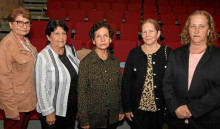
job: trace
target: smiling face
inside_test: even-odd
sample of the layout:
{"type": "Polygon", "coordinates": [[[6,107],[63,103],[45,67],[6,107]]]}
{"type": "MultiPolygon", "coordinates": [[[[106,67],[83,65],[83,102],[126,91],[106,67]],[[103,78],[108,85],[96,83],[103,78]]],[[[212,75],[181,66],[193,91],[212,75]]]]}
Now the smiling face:
{"type": "Polygon", "coordinates": [[[210,29],[209,31],[208,19],[203,15],[194,15],[196,16],[192,16],[190,22],[189,28],[189,32],[191,40],[191,43],[195,45],[200,45],[204,44],[203,45],[207,43],[207,37],[209,34],[210,29]]]}
{"type": "Polygon", "coordinates": [[[160,35],[160,31],[157,31],[152,23],[148,22],[146,23],[142,26],[142,37],[145,44],[149,45],[156,44],[158,39],[160,35]]]}
{"type": "Polygon", "coordinates": [[[52,31],[50,36],[47,35],[47,38],[49,42],[50,40],[50,44],[52,48],[59,49],[64,47],[66,43],[67,39],[67,34],[66,32],[62,27],[58,26],[53,32],[52,31]]]}
{"type": "Polygon", "coordinates": [[[23,17],[22,15],[18,15],[15,19],[15,21],[11,22],[9,22],[9,24],[11,31],[13,31],[16,36],[21,37],[25,36],[26,35],[30,32],[30,28],[32,27],[25,25],[27,24],[22,25],[24,26],[19,26],[16,21],[21,21],[25,23],[26,21],[26,23],[31,21],[29,20],[28,19],[23,17]]]}
{"type": "Polygon", "coordinates": [[[107,28],[103,27],[101,28],[96,31],[95,31],[94,35],[95,33],[94,39],[92,41],[95,46],[96,44],[96,49],[105,50],[109,47],[109,45],[112,41],[111,37],[110,39],[109,30],[107,28]]]}

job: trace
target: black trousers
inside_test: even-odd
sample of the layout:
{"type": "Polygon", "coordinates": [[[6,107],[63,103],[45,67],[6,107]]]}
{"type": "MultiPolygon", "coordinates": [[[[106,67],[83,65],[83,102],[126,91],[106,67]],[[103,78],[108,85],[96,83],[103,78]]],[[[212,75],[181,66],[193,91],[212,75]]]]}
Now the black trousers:
{"type": "Polygon", "coordinates": [[[164,115],[162,111],[152,112],[138,110],[134,112],[133,113],[134,117],[132,119],[131,125],[132,129],[162,129],[162,127],[164,123],[164,115]]]}
{"type": "Polygon", "coordinates": [[[67,110],[67,112],[66,117],[57,116],[57,115],[55,116],[56,118],[55,124],[53,125],[48,125],[46,122],[46,116],[42,116],[40,113],[40,117],[41,125],[42,129],[73,129],[75,128],[76,112],[76,111],[71,110],[67,110]]]}
{"type": "Polygon", "coordinates": [[[182,124],[180,125],[179,126],[177,125],[176,127],[170,126],[168,126],[168,129],[196,129],[188,124],[182,124]]]}

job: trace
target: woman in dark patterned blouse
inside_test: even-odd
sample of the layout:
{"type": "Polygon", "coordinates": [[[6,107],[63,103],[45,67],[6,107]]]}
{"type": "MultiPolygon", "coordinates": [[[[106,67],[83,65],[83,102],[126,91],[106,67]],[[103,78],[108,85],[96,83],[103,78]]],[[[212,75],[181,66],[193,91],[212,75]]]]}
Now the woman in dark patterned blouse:
{"type": "Polygon", "coordinates": [[[142,23],[142,36],[144,44],[135,48],[131,50],[127,58],[124,73],[122,84],[122,97],[123,107],[127,118],[131,121],[133,129],[161,129],[164,122],[164,117],[163,115],[166,107],[164,101],[162,91],[162,81],[166,67],[167,63],[167,59],[170,52],[171,48],[160,44],[156,41],[159,39],[161,31],[160,32],[160,27],[156,21],[152,19],[148,19],[142,23]]]}
{"type": "Polygon", "coordinates": [[[99,22],[94,24],[91,29],[89,34],[92,41],[95,46],[91,52],[84,58],[80,64],[79,69],[78,90],[78,106],[79,122],[80,126],[84,129],[102,129],[100,128],[116,129],[117,125],[117,121],[123,120],[124,116],[122,109],[121,98],[121,74],[119,62],[117,58],[107,49],[112,41],[113,35],[114,32],[108,24],[104,22],[99,22]]]}

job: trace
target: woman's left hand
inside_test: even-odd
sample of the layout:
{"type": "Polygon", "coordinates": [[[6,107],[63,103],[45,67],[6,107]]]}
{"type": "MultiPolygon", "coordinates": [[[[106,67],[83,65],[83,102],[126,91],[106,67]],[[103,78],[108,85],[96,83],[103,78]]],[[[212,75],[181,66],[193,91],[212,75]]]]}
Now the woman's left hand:
{"type": "Polygon", "coordinates": [[[123,114],[119,114],[119,118],[118,121],[119,121],[123,120],[125,115],[123,114]]]}

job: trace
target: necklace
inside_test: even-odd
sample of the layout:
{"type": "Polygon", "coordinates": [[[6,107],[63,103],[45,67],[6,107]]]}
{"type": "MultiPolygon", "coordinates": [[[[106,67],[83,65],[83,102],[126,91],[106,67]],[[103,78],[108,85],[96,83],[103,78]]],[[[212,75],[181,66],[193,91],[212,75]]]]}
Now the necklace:
{"type": "Polygon", "coordinates": [[[34,52],[30,45],[29,41],[25,38],[23,38],[26,43],[26,44],[21,40],[23,39],[18,39],[14,33],[12,30],[12,32],[16,39],[20,42],[24,49],[30,52],[35,59],[36,55],[35,50],[34,52]]]}
{"type": "Polygon", "coordinates": [[[189,53],[194,54],[199,54],[203,53],[206,49],[207,48],[203,49],[203,50],[198,52],[196,51],[191,50],[191,52],[189,53]]]}
{"type": "Polygon", "coordinates": [[[205,47],[205,49],[198,53],[198,54],[203,53],[206,49],[205,47]]]}

